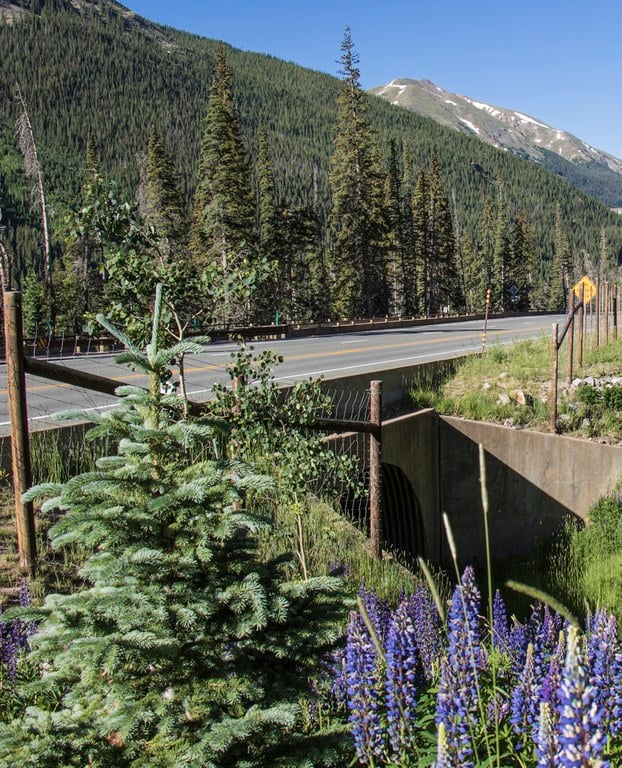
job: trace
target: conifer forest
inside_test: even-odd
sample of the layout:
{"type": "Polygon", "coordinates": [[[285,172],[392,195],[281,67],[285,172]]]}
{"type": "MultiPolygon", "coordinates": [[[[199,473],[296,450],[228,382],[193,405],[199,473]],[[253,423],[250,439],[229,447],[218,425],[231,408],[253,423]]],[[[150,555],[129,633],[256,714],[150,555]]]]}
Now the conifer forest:
{"type": "MultiPolygon", "coordinates": [[[[494,312],[565,311],[569,290],[584,275],[617,285],[622,251],[622,216],[536,164],[370,95],[362,87],[360,58],[349,28],[343,33],[336,77],[150,22],[111,0],[0,0],[0,275],[3,291],[22,291],[24,331],[29,338],[107,334],[125,350],[117,358],[148,383],[118,386],[114,407],[61,414],[60,420],[89,422],[71,466],[56,455],[39,462],[23,504],[33,504],[38,556],[0,584],[0,768],[355,768],[615,768],[622,765],[622,645],[614,605],[579,599],[567,551],[562,569],[573,604],[516,582],[493,583],[491,562],[459,567],[449,522],[444,533],[454,570],[446,571],[395,551],[372,557],[364,518],[347,517],[344,499],[365,505],[371,482],[354,451],[333,449],[322,431],[334,405],[318,381],[306,380],[280,391],[273,374],[280,355],[239,345],[227,368],[231,385],[216,384],[198,412],[184,390],[184,361],[205,351],[211,330],[239,326],[395,317],[426,318],[494,312]]],[[[622,501],[616,493],[593,510],[587,538],[574,525],[564,531],[585,563],[598,539],[617,568],[622,547],[622,501]]],[[[0,507],[0,580],[16,559],[0,507]]],[[[602,398],[620,421],[620,387],[602,398]]],[[[482,508],[488,516],[484,452],[481,447],[482,508]]],[[[9,509],[10,478],[0,476],[0,500],[9,509]]],[[[598,394],[583,403],[600,408],[598,394]]]]}

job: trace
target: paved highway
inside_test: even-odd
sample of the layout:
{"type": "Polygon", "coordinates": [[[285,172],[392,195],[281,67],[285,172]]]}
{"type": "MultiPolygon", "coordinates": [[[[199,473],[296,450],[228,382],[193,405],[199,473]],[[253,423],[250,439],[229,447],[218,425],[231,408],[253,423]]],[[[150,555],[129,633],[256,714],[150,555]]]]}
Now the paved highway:
{"type": "MultiPolygon", "coordinates": [[[[368,373],[406,366],[435,359],[443,359],[482,349],[483,320],[420,326],[409,328],[340,334],[254,343],[255,350],[272,349],[283,357],[283,363],[276,368],[275,378],[285,384],[309,377],[337,378],[360,373],[368,373]]],[[[115,398],[27,375],[28,411],[32,429],[48,425],[50,413],[74,407],[89,410],[100,410],[114,407],[115,398]]],[[[190,399],[199,401],[208,398],[212,383],[229,381],[225,369],[237,345],[230,343],[215,343],[206,347],[204,354],[186,359],[187,386],[190,399]]],[[[516,340],[550,334],[553,322],[564,323],[564,316],[534,315],[491,320],[488,325],[487,346],[511,343],[516,340]]],[[[94,357],[65,358],[54,362],[70,367],[94,373],[123,382],[145,385],[147,378],[114,363],[114,355],[101,355],[94,357]]],[[[0,434],[8,433],[8,412],[6,388],[6,367],[0,365],[0,434]]]]}

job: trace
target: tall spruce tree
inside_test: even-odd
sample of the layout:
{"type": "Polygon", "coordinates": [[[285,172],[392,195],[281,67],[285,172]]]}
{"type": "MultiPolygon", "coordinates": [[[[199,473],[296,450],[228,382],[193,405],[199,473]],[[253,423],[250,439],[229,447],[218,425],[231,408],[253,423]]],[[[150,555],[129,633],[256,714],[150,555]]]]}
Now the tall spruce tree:
{"type": "Polygon", "coordinates": [[[423,168],[418,173],[412,199],[413,237],[413,250],[415,259],[416,279],[416,311],[425,316],[429,314],[431,301],[429,291],[428,245],[429,229],[428,223],[429,219],[429,188],[427,174],[423,168]]]}
{"type": "Polygon", "coordinates": [[[429,186],[428,246],[427,262],[428,276],[427,280],[429,297],[428,312],[434,314],[444,311],[446,307],[456,310],[461,307],[463,300],[461,294],[456,265],[454,233],[451,211],[437,157],[433,154],[428,172],[429,186]]]}
{"type": "Polygon", "coordinates": [[[508,269],[510,258],[510,243],[509,228],[502,191],[499,190],[495,223],[492,266],[492,305],[493,309],[502,311],[507,308],[510,300],[508,292],[510,284],[508,280],[508,269]]]}
{"type": "Polygon", "coordinates": [[[147,224],[153,226],[160,241],[161,247],[168,255],[185,237],[185,209],[178,171],[175,167],[172,155],[168,150],[161,136],[153,129],[149,138],[146,163],[146,204],[145,219],[147,224]]]}
{"type": "Polygon", "coordinates": [[[273,172],[268,150],[267,136],[265,124],[263,120],[259,124],[257,162],[255,167],[257,191],[257,236],[259,253],[265,260],[268,266],[268,275],[256,294],[254,305],[254,315],[257,320],[266,322],[277,318],[283,311],[284,274],[287,270],[282,262],[288,255],[280,246],[277,209],[275,199],[275,185],[273,172]]]}
{"type": "Polygon", "coordinates": [[[566,307],[568,290],[571,284],[571,258],[570,247],[564,225],[561,207],[558,202],[556,209],[554,236],[554,251],[549,274],[548,309],[555,311],[564,311],[566,307]]]}
{"type": "MultiPolygon", "coordinates": [[[[291,580],[294,569],[288,555],[267,561],[259,556],[258,537],[272,525],[262,502],[273,481],[239,461],[231,462],[214,457],[212,447],[218,425],[181,420],[178,398],[159,394],[171,360],[181,348],[159,349],[158,336],[160,298],[156,297],[152,340],[145,356],[118,332],[129,351],[121,357],[149,376],[149,391],[130,386],[119,390],[120,408],[103,415],[91,414],[92,436],[106,436],[118,446],[117,453],[98,460],[95,471],[77,476],[64,485],[51,484],[32,489],[27,498],[48,497],[43,510],[62,510],[64,514],[51,531],[52,544],[59,549],[78,544],[87,552],[80,583],[72,594],[53,594],[29,614],[41,622],[32,643],[31,659],[41,664],[41,673],[25,694],[34,704],[9,723],[0,714],[0,767],[36,765],[42,768],[97,766],[115,768],[210,768],[325,765],[323,756],[332,751],[328,736],[303,731],[300,702],[308,695],[309,675],[336,637],[336,622],[344,610],[338,578],[325,577],[291,580]]],[[[198,345],[184,343],[185,352],[198,352],[198,345]]]]}
{"type": "MultiPolygon", "coordinates": [[[[223,279],[246,260],[254,260],[255,205],[253,201],[249,167],[246,158],[232,91],[232,72],[225,57],[224,46],[218,49],[214,79],[210,92],[198,170],[198,181],[193,203],[191,242],[194,257],[202,264],[218,264],[223,279]]],[[[223,296],[222,321],[227,322],[247,316],[249,311],[248,301],[241,303],[227,291],[223,296]]]]}
{"type": "Polygon", "coordinates": [[[383,179],[379,163],[377,144],[367,117],[367,101],[360,85],[359,59],[354,50],[349,28],[346,29],[341,47],[341,71],[342,79],[337,100],[338,111],[334,149],[331,161],[330,180],[332,195],[332,228],[334,235],[334,264],[336,276],[335,307],[340,316],[352,317],[380,315],[388,312],[388,296],[383,247],[385,228],[383,210],[383,179]]]}
{"type": "Polygon", "coordinates": [[[393,315],[402,314],[404,303],[404,229],[402,203],[401,176],[395,140],[391,139],[390,144],[389,167],[385,182],[385,206],[387,233],[386,246],[386,265],[387,283],[389,298],[389,313],[393,315]]]}
{"type": "Polygon", "coordinates": [[[494,202],[491,197],[487,197],[484,204],[484,209],[480,221],[477,234],[477,238],[479,261],[479,267],[482,271],[482,283],[479,287],[478,300],[478,308],[483,309],[485,305],[486,292],[489,287],[493,289],[494,276],[493,269],[493,263],[495,236],[495,213],[494,202]]]}
{"type": "Polygon", "coordinates": [[[404,273],[403,296],[404,303],[403,312],[407,315],[415,315],[418,311],[417,288],[417,262],[415,244],[412,198],[414,189],[412,157],[406,145],[402,152],[401,208],[402,212],[403,238],[403,249],[404,256],[403,269],[404,273]]]}
{"type": "Polygon", "coordinates": [[[466,310],[468,314],[477,312],[481,312],[484,307],[486,290],[485,273],[482,272],[480,256],[473,242],[473,239],[468,229],[462,233],[460,248],[463,272],[463,276],[466,310]]]}
{"type": "Polygon", "coordinates": [[[536,278],[535,271],[536,260],[529,220],[525,212],[519,210],[516,214],[510,236],[510,260],[508,265],[507,278],[508,284],[516,286],[517,292],[510,306],[513,309],[524,311],[532,309],[535,283],[536,278]]]}
{"type": "Polygon", "coordinates": [[[385,182],[386,248],[386,262],[387,282],[389,293],[389,310],[392,315],[414,314],[416,305],[416,269],[413,242],[413,230],[410,182],[409,173],[403,170],[403,164],[409,160],[399,150],[396,142],[392,139],[390,143],[389,167],[385,182]]]}

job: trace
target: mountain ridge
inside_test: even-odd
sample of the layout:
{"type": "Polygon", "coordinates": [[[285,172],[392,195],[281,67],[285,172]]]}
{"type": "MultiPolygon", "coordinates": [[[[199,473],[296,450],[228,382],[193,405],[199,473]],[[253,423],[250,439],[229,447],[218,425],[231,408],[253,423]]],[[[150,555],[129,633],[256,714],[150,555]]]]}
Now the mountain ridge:
{"type": "Polygon", "coordinates": [[[429,117],[450,128],[474,136],[497,148],[508,151],[536,163],[597,197],[611,208],[622,206],[622,160],[593,146],[565,130],[554,127],[539,119],[519,110],[491,105],[464,95],[449,92],[427,79],[396,78],[387,84],[370,89],[370,93],[423,116],[429,117]]]}

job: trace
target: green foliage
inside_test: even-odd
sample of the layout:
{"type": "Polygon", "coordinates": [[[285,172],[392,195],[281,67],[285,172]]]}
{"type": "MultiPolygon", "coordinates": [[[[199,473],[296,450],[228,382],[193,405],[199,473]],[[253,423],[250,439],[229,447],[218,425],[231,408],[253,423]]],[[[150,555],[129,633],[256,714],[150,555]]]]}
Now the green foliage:
{"type": "MultiPolygon", "coordinates": [[[[264,501],[274,482],[243,461],[214,457],[213,446],[220,430],[213,420],[194,422],[180,418],[178,399],[158,392],[171,358],[179,354],[181,344],[169,350],[158,348],[158,316],[162,302],[157,297],[152,339],[144,356],[131,343],[123,358],[150,375],[149,392],[132,386],[119,389],[120,407],[97,417],[91,436],[115,439],[118,453],[98,459],[96,470],[71,478],[66,484],[45,484],[29,491],[27,498],[45,498],[43,513],[61,509],[64,514],[50,531],[53,546],[60,549],[79,543],[88,553],[80,574],[86,583],[70,595],[49,594],[42,607],[21,614],[41,622],[29,658],[44,671],[30,686],[34,704],[12,721],[4,712],[0,726],[0,765],[77,766],[187,766],[199,767],[320,765],[334,752],[331,737],[301,730],[301,702],[308,693],[308,680],[322,652],[334,643],[343,609],[339,580],[325,576],[295,580],[289,556],[261,559],[258,550],[258,534],[271,528],[264,501]],[[203,460],[191,458],[202,450],[203,460]]],[[[185,344],[185,351],[195,351],[195,345],[185,344]]]]}
{"type": "MultiPolygon", "coordinates": [[[[361,216],[353,185],[340,160],[348,155],[335,136],[357,133],[355,123],[336,125],[338,80],[267,56],[238,51],[211,41],[147,23],[112,4],[46,2],[24,21],[0,25],[0,200],[13,284],[35,267],[42,241],[14,136],[13,84],[19,81],[34,124],[50,211],[81,207],[85,148],[100,175],[119,180],[119,199],[133,199],[136,189],[163,201],[167,223],[151,209],[147,217],[159,231],[157,245],[165,254],[169,223],[175,230],[194,197],[194,255],[207,256],[218,216],[224,216],[229,247],[221,273],[246,266],[269,278],[260,296],[223,295],[231,310],[220,313],[267,322],[279,315],[292,320],[325,319],[336,311],[357,314],[424,311],[425,275],[439,267],[434,260],[426,262],[440,230],[422,236],[421,208],[408,211],[414,178],[436,156],[445,192],[441,197],[444,223],[453,225],[455,242],[449,262],[439,245],[441,272],[439,306],[461,307],[464,298],[479,312],[493,271],[495,216],[488,222],[486,202],[503,188],[505,228],[497,256],[503,252],[506,287],[517,285],[521,303],[542,307],[558,301],[544,290],[555,250],[553,233],[557,202],[566,223],[569,251],[595,267],[603,231],[608,246],[608,269],[616,265],[622,246],[622,225],[616,214],[539,167],[378,99],[359,94],[370,143],[365,156],[367,219],[361,216]],[[281,239],[277,255],[268,257],[268,271],[255,264],[256,204],[251,195],[251,167],[259,178],[259,125],[263,123],[273,185],[273,201],[281,239]],[[529,211],[529,248],[511,226],[521,211],[529,211]],[[362,308],[351,309],[362,274],[371,286],[362,308]],[[364,269],[351,269],[348,256],[361,253],[364,269]],[[531,254],[530,282],[523,289],[524,265],[531,254]],[[351,244],[354,231],[365,237],[361,249],[351,244]],[[226,76],[219,60],[219,45],[226,51],[226,76]],[[146,156],[149,179],[142,185],[146,156]],[[358,209],[358,225],[347,216],[358,209]],[[226,86],[211,92],[217,80],[226,86]],[[451,190],[451,214],[445,208],[451,190]]],[[[75,285],[62,287],[66,298],[81,284],[81,305],[73,314],[63,305],[58,312],[60,328],[81,330],[84,312],[100,311],[101,284],[83,284],[84,253],[59,254],[59,218],[51,220],[57,285],[63,273],[72,273],[75,285]]],[[[93,278],[102,263],[94,251],[93,278]]],[[[174,249],[186,264],[191,260],[185,250],[174,249]]]]}
{"type": "Polygon", "coordinates": [[[619,496],[611,496],[600,499],[589,511],[590,528],[587,534],[591,542],[602,552],[612,554],[622,549],[622,508],[619,496]]]}
{"type": "Polygon", "coordinates": [[[50,301],[48,292],[43,284],[34,273],[30,273],[24,280],[23,289],[23,314],[24,334],[31,338],[38,336],[47,338],[51,331],[50,301]]]}
{"type": "Polygon", "coordinates": [[[354,51],[349,29],[347,27],[341,47],[342,80],[337,99],[338,109],[334,150],[331,160],[330,184],[332,195],[332,228],[335,246],[335,262],[336,278],[334,307],[341,317],[369,317],[387,314],[388,298],[383,248],[384,237],[383,194],[384,180],[381,173],[377,144],[367,116],[367,98],[362,92],[359,79],[358,56],[354,51]]]}
{"type": "Polygon", "coordinates": [[[583,527],[574,523],[567,526],[551,544],[539,562],[526,564],[526,571],[541,575],[544,588],[556,595],[578,615],[584,615],[603,606],[618,616],[622,608],[622,507],[618,490],[598,500],[589,511],[587,525],[583,527]]]}
{"type": "MultiPolygon", "coordinates": [[[[198,168],[198,181],[193,204],[191,243],[194,257],[200,265],[217,264],[224,274],[244,260],[254,260],[254,211],[250,181],[250,171],[245,155],[232,89],[232,71],[226,60],[224,48],[219,47],[217,57],[215,75],[211,89],[198,168]]],[[[222,324],[235,320],[247,320],[249,316],[248,302],[240,304],[234,300],[236,295],[223,295],[222,324]]]]}
{"type": "Polygon", "coordinates": [[[232,363],[226,368],[236,386],[230,388],[216,383],[213,388],[216,398],[209,406],[211,414],[220,418],[228,418],[228,449],[232,458],[250,461],[276,479],[279,494],[289,502],[300,502],[321,483],[321,491],[328,498],[334,499],[342,490],[348,490],[355,471],[354,460],[343,454],[336,454],[324,441],[322,432],[310,430],[317,417],[330,416],[330,397],[323,393],[317,380],[302,380],[286,391],[280,389],[273,377],[274,366],[282,360],[279,356],[267,350],[254,357],[252,346],[248,348],[240,342],[236,353],[232,353],[232,363]]]}

